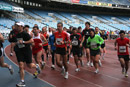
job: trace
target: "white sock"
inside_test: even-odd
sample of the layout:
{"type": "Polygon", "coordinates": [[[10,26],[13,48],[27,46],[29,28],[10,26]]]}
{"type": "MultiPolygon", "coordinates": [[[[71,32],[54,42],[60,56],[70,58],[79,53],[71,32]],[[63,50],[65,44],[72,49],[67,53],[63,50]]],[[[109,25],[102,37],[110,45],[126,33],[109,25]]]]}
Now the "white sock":
{"type": "Polygon", "coordinates": [[[65,73],[68,74],[68,72],[65,73]]]}
{"type": "Polygon", "coordinates": [[[64,69],[64,66],[62,66],[62,69],[64,69]]]}
{"type": "Polygon", "coordinates": [[[21,80],[21,82],[24,82],[24,80],[21,80]]]}

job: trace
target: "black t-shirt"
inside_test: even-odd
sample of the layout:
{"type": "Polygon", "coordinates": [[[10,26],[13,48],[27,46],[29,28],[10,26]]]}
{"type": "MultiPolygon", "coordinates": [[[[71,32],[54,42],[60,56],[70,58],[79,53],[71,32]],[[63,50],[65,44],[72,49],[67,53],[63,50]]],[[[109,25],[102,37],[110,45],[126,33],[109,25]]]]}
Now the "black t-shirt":
{"type": "Polygon", "coordinates": [[[11,31],[9,35],[9,36],[12,35],[12,38],[9,37],[9,42],[15,42],[16,38],[16,36],[18,33],[19,32],[15,29],[11,31]]]}
{"type": "Polygon", "coordinates": [[[27,41],[31,39],[31,36],[27,33],[24,31],[22,32],[17,34],[16,37],[15,42],[17,43],[15,47],[15,51],[25,51],[26,52],[31,50],[30,45],[31,44],[18,44],[17,42],[20,40],[27,41]]]}
{"type": "Polygon", "coordinates": [[[70,34],[72,34],[72,31],[66,31],[70,34]]]}
{"type": "Polygon", "coordinates": [[[86,30],[85,28],[82,32],[82,36],[85,36],[85,38],[84,42],[86,43],[88,38],[90,35],[90,29],[86,30]]]}
{"type": "Polygon", "coordinates": [[[72,34],[70,35],[70,39],[72,43],[72,47],[79,47],[81,40],[81,35],[79,34],[74,34],[76,35],[72,34]]]}

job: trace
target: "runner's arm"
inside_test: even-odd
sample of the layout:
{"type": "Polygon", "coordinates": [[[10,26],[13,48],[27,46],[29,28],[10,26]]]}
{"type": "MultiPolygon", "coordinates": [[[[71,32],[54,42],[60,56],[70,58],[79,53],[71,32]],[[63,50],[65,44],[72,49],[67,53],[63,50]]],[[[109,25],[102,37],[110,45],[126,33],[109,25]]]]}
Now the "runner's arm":
{"type": "Polygon", "coordinates": [[[104,41],[99,35],[100,45],[103,44],[104,41]]]}
{"type": "Polygon", "coordinates": [[[117,49],[117,41],[116,39],[114,43],[115,49],[116,51],[117,49]]]}
{"type": "Polygon", "coordinates": [[[0,41],[3,42],[4,42],[4,38],[2,34],[0,32],[0,41]]]}
{"type": "Polygon", "coordinates": [[[83,36],[81,40],[80,47],[82,47],[82,45],[85,39],[85,36],[83,36]]]}
{"type": "Polygon", "coordinates": [[[24,44],[29,44],[34,42],[32,38],[31,39],[27,41],[23,41],[24,44]]]}
{"type": "Polygon", "coordinates": [[[89,48],[90,46],[90,42],[91,44],[90,36],[87,40],[87,44],[86,44],[89,48]]]}

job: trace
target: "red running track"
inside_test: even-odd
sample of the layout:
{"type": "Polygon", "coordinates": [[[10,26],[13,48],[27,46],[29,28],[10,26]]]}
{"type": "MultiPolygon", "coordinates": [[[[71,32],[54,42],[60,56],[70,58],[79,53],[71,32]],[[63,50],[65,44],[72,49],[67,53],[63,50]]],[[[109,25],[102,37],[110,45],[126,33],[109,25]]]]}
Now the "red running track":
{"type": "MultiPolygon", "coordinates": [[[[68,66],[69,66],[69,78],[68,80],[64,79],[62,75],[60,74],[60,70],[57,66],[55,70],[53,70],[49,67],[51,67],[51,58],[49,58],[49,61],[46,61],[46,66],[45,68],[39,76],[38,78],[42,79],[47,82],[52,84],[57,87],[130,87],[130,77],[129,77],[125,78],[123,74],[122,76],[121,69],[117,56],[117,52],[114,50],[113,41],[106,42],[107,52],[105,56],[105,60],[102,60],[103,67],[100,67],[100,73],[98,74],[94,74],[94,68],[92,67],[87,67],[86,64],[86,60],[87,59],[83,58],[85,65],[84,67],[80,67],[81,72],[75,72],[75,69],[76,67],[74,63],[74,59],[72,58],[70,58],[70,62],[68,66]]],[[[15,55],[12,57],[9,56],[10,52],[10,46],[8,46],[5,48],[5,52],[8,57],[9,58],[15,63],[17,64],[17,61],[15,55]]],[[[35,71],[36,70],[31,70],[27,68],[25,68],[26,70],[27,71],[33,74],[35,71]]],[[[128,72],[128,75],[130,76],[130,72],[128,72]]]]}

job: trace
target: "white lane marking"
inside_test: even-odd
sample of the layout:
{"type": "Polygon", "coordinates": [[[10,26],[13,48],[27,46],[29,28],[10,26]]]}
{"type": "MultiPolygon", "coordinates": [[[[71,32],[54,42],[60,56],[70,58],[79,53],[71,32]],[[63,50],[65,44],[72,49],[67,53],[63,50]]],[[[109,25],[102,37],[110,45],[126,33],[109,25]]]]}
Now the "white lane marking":
{"type": "MultiPolygon", "coordinates": [[[[7,45],[4,49],[4,53],[7,58],[15,65],[18,67],[20,67],[10,59],[7,55],[5,51],[5,49],[10,45],[7,45]]],[[[40,80],[54,87],[56,87],[56,86],[42,79],[38,78],[40,80]]],[[[32,76],[33,76],[31,73],[25,70],[26,72],[32,76]]]]}

